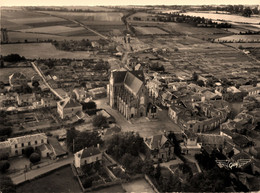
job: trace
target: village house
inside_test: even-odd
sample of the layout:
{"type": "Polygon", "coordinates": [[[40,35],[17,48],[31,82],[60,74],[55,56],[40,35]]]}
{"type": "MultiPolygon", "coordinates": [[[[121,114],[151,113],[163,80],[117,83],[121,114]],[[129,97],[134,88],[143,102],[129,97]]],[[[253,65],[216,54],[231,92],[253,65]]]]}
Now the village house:
{"type": "Polygon", "coordinates": [[[0,142],[0,154],[3,155],[8,155],[8,157],[11,153],[11,149],[10,142],[8,141],[4,141],[0,142]]]}
{"type": "Polygon", "coordinates": [[[87,93],[84,88],[76,88],[73,90],[73,94],[74,93],[77,100],[80,101],[84,101],[87,97],[88,96],[87,93]]]}
{"type": "Polygon", "coordinates": [[[11,149],[10,157],[15,156],[21,155],[24,153],[25,149],[25,148],[30,146],[34,148],[41,145],[42,144],[46,144],[47,142],[47,136],[43,133],[39,133],[37,134],[27,135],[19,137],[12,138],[8,138],[7,142],[8,141],[9,142],[11,149]]]}
{"type": "Polygon", "coordinates": [[[11,87],[11,90],[15,90],[20,89],[25,86],[27,86],[27,80],[26,76],[22,73],[18,72],[17,72],[13,73],[13,74],[9,76],[9,83],[11,87]]]}
{"type": "Polygon", "coordinates": [[[36,102],[36,98],[34,93],[32,94],[18,94],[17,97],[17,102],[19,106],[22,105],[32,105],[35,100],[36,102]]]}
{"type": "Polygon", "coordinates": [[[115,118],[111,115],[105,110],[100,110],[102,111],[99,111],[95,114],[100,115],[101,115],[105,117],[107,121],[108,124],[115,123],[116,122],[115,118]]]}
{"type": "Polygon", "coordinates": [[[187,130],[186,129],[183,133],[184,142],[180,143],[181,153],[185,154],[189,154],[194,156],[196,154],[200,153],[201,149],[201,145],[197,142],[198,138],[197,134],[191,131],[187,130]]]}
{"type": "Polygon", "coordinates": [[[66,118],[70,118],[77,114],[77,113],[82,112],[82,105],[77,102],[74,100],[70,98],[66,98],[62,100],[57,103],[57,111],[60,116],[62,119],[66,118]]]}
{"type": "Polygon", "coordinates": [[[174,150],[174,146],[172,142],[164,135],[163,134],[161,135],[157,135],[147,138],[145,138],[144,142],[147,148],[146,147],[147,151],[146,152],[148,157],[157,162],[161,160],[166,162],[170,160],[175,159],[174,150]]]}
{"type": "Polygon", "coordinates": [[[255,86],[252,85],[243,85],[239,87],[240,90],[245,92],[248,93],[248,96],[252,96],[257,95],[260,93],[260,86],[253,87],[255,86]]]}
{"type": "Polygon", "coordinates": [[[57,101],[50,97],[43,97],[45,98],[41,98],[41,106],[44,107],[56,107],[57,105],[57,101]]]}
{"type": "Polygon", "coordinates": [[[99,88],[94,88],[89,90],[88,93],[93,99],[103,98],[107,96],[107,90],[103,87],[97,87],[99,88]]]}
{"type": "Polygon", "coordinates": [[[213,147],[213,148],[222,149],[224,147],[225,137],[220,135],[214,134],[205,134],[199,133],[197,134],[198,138],[198,142],[203,146],[208,146],[206,145],[213,147]]]}
{"type": "Polygon", "coordinates": [[[82,165],[93,164],[93,163],[100,162],[101,164],[103,155],[102,153],[98,147],[88,147],[90,148],[85,148],[79,151],[74,154],[74,166],[77,168],[81,168],[82,165]]]}

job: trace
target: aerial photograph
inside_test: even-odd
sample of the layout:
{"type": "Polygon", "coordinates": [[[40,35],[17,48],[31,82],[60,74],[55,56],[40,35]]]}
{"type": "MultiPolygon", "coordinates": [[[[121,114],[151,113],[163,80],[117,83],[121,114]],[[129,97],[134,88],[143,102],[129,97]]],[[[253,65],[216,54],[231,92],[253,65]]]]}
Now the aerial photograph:
{"type": "Polygon", "coordinates": [[[1,31],[0,56],[0,193],[126,193],[197,192],[260,192],[260,0],[159,0],[128,1],[124,0],[113,1],[103,0],[56,0],[9,0],[0,2],[0,27],[1,31]]]}

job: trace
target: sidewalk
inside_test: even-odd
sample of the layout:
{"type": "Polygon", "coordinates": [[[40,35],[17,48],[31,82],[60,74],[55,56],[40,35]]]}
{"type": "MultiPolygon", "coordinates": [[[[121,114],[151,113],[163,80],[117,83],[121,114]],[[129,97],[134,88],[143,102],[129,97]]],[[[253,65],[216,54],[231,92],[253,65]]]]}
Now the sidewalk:
{"type": "Polygon", "coordinates": [[[15,185],[17,185],[25,181],[33,179],[36,177],[48,172],[54,170],[63,166],[69,164],[73,162],[73,157],[68,157],[70,158],[63,159],[58,161],[54,163],[37,169],[31,170],[29,172],[23,173],[17,176],[11,177],[12,180],[15,185]]]}

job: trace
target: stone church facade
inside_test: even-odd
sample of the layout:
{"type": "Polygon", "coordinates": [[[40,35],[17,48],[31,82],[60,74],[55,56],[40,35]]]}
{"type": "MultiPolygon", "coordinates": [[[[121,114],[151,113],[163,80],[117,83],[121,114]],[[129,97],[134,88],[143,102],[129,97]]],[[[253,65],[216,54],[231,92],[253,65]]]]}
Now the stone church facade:
{"type": "Polygon", "coordinates": [[[112,108],[116,109],[128,119],[141,117],[145,116],[150,115],[151,110],[148,109],[149,105],[149,100],[148,91],[144,84],[144,76],[143,71],[112,71],[111,73],[109,85],[108,87],[109,91],[109,104],[112,108]]]}

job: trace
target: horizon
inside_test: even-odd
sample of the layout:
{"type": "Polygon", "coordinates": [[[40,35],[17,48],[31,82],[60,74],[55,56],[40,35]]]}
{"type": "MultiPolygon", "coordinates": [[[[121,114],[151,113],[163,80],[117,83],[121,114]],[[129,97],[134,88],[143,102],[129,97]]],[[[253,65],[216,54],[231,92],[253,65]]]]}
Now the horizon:
{"type": "Polygon", "coordinates": [[[71,1],[67,0],[61,0],[55,1],[47,0],[43,1],[39,0],[22,0],[18,1],[14,0],[8,0],[10,1],[5,1],[0,3],[0,7],[13,7],[30,6],[162,6],[166,6],[183,5],[183,6],[187,5],[191,6],[216,5],[246,5],[250,6],[254,5],[256,6],[260,4],[258,0],[250,0],[250,3],[243,0],[229,0],[228,2],[225,0],[210,0],[206,1],[207,3],[204,3],[205,1],[199,0],[177,0],[173,1],[169,0],[161,0],[159,4],[158,5],[158,1],[153,1],[143,0],[140,4],[140,1],[136,0],[132,0],[130,4],[129,5],[129,1],[124,0],[120,0],[115,2],[110,2],[106,0],[89,1],[75,0],[73,1],[73,5],[71,3],[71,1]]]}

